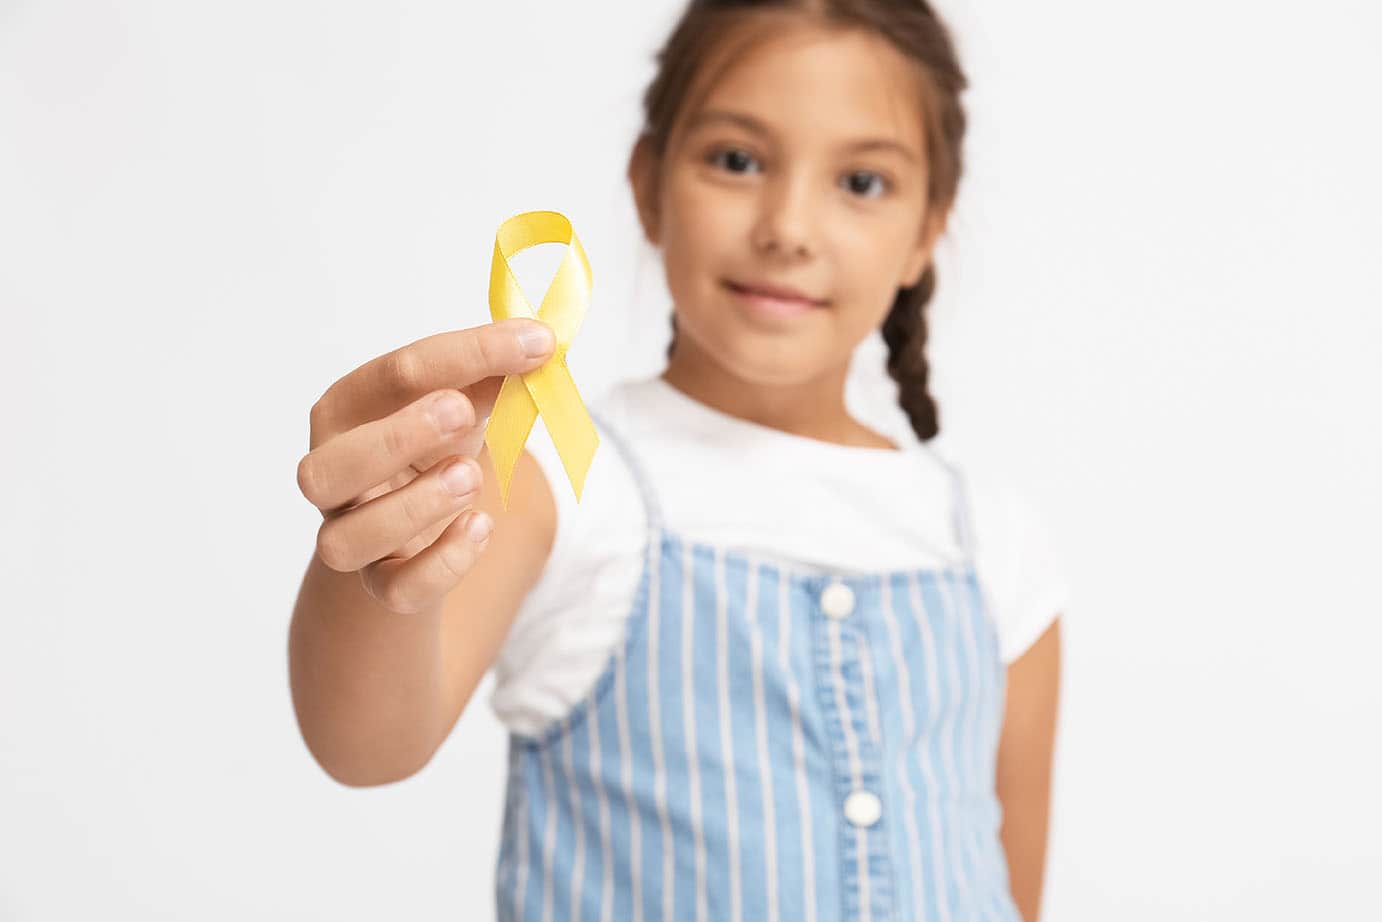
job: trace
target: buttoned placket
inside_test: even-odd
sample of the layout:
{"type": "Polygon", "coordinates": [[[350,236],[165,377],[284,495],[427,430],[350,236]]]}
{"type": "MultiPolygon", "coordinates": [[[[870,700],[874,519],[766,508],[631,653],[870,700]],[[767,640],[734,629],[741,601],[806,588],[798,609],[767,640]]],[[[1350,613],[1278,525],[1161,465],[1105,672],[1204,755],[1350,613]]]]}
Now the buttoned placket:
{"type": "Polygon", "coordinates": [[[889,845],[884,823],[882,739],[869,711],[878,707],[872,695],[871,658],[868,650],[867,613],[860,607],[860,592],[846,580],[835,575],[811,578],[808,585],[815,594],[814,608],[817,691],[830,724],[833,764],[844,845],[841,858],[848,919],[886,919],[891,917],[891,867],[889,845]]]}
{"type": "Polygon", "coordinates": [[[1001,716],[1003,671],[972,568],[959,575],[932,570],[850,573],[806,569],[693,541],[663,528],[655,496],[628,446],[610,429],[611,440],[631,462],[648,511],[649,541],[625,639],[587,699],[537,739],[513,739],[504,837],[497,872],[500,920],[563,922],[611,918],[857,920],[1019,919],[1009,893],[996,823],[1000,808],[988,788],[993,754],[985,741],[1001,716]],[[965,795],[972,805],[961,811],[952,805],[965,795]]]}

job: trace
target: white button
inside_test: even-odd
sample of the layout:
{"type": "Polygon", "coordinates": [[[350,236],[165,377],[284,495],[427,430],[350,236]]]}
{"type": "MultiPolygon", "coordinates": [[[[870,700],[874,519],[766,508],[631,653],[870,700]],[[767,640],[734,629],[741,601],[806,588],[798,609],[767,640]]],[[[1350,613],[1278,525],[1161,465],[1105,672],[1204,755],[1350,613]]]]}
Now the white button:
{"type": "Polygon", "coordinates": [[[846,617],[851,614],[854,608],[855,600],[854,594],[850,587],[841,582],[834,582],[827,586],[821,594],[820,603],[823,610],[829,617],[838,619],[846,617]]]}
{"type": "Polygon", "coordinates": [[[844,810],[847,819],[855,826],[864,827],[871,826],[880,819],[882,811],[882,805],[878,796],[868,790],[856,790],[845,799],[844,810]]]}

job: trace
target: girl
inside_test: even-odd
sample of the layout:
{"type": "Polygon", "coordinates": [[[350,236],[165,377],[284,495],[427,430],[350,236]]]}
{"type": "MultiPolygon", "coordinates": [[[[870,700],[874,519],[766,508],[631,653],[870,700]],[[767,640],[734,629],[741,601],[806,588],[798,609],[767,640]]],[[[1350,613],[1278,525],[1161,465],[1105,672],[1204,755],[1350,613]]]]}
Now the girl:
{"type": "Polygon", "coordinates": [[[509,510],[501,509],[481,437],[501,378],[542,365],[553,348],[542,324],[515,320],[427,338],[375,360],[335,383],[312,408],[312,449],[299,466],[299,486],[325,516],[291,628],[292,692],[306,743],[326,771],[348,785],[384,784],[418,771],[446,737],[486,670],[495,667],[493,706],[512,734],[496,890],[501,920],[1036,920],[1041,896],[1063,586],[1031,518],[1010,494],[974,484],[928,444],[939,428],[927,382],[925,306],[936,284],[931,253],[957,193],[965,119],[958,98],[966,83],[944,26],[922,0],[823,0],[819,2],[692,2],[662,51],[628,173],[643,232],[661,250],[675,307],[667,367],[658,377],[619,385],[590,407],[604,440],[577,505],[550,442],[532,438],[516,470],[509,510]],[[854,348],[880,326],[913,438],[896,444],[848,414],[843,389],[854,348]]]}

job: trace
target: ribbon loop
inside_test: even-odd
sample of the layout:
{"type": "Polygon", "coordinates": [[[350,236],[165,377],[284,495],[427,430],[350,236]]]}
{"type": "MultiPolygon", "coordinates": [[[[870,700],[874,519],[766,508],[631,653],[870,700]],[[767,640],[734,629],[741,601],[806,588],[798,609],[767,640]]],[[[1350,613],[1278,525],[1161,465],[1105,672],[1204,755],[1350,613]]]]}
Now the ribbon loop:
{"type": "Polygon", "coordinates": [[[587,256],[568,219],[558,212],[536,211],[516,215],[503,222],[497,232],[490,277],[489,298],[492,319],[496,322],[515,317],[534,317],[554,329],[556,344],[554,354],[544,365],[522,375],[505,377],[484,436],[498,480],[503,505],[506,510],[513,470],[536,419],[540,413],[579,502],[585,477],[600,439],[567,366],[564,358],[588,307],[592,286],[591,272],[587,256]],[[542,243],[565,243],[568,247],[538,309],[535,313],[507,262],[516,253],[542,243]]]}

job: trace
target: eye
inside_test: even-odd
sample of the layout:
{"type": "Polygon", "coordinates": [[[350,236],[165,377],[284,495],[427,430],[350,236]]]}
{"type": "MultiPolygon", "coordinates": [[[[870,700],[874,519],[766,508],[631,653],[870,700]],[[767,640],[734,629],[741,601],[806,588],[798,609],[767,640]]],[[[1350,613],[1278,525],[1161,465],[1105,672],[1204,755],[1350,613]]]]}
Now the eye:
{"type": "Polygon", "coordinates": [[[741,149],[730,148],[717,151],[710,155],[710,161],[713,165],[720,166],[731,172],[738,173],[744,173],[749,172],[757,166],[757,160],[749,153],[741,149]]]}
{"type": "Polygon", "coordinates": [[[850,192],[865,198],[875,198],[885,193],[890,187],[888,180],[880,174],[872,171],[863,170],[853,172],[844,177],[843,184],[850,192]]]}

